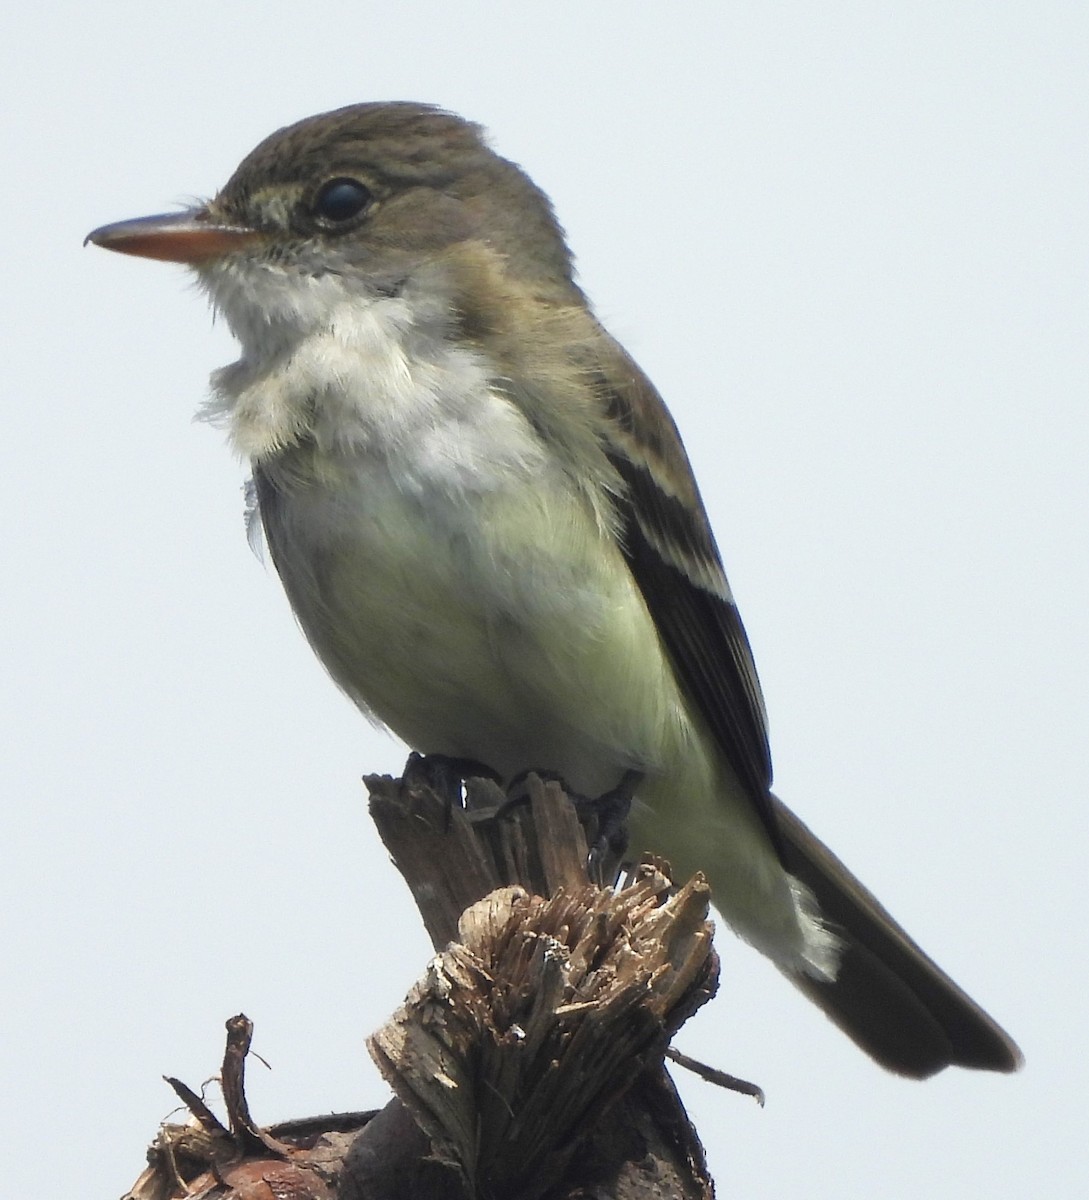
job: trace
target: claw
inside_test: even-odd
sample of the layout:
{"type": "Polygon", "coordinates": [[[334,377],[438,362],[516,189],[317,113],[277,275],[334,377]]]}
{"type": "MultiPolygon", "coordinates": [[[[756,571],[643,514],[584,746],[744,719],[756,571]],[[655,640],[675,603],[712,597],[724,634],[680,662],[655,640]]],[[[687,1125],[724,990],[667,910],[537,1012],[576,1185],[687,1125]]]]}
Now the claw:
{"type": "Polygon", "coordinates": [[[596,823],[596,834],[588,855],[588,873],[601,886],[611,882],[614,866],[618,866],[628,845],[627,820],[635,790],[644,777],[643,771],[628,769],[615,787],[596,797],[588,797],[571,789],[560,774],[554,771],[537,769],[519,772],[512,780],[507,790],[508,801],[497,812],[497,816],[528,799],[522,786],[530,773],[536,774],[545,781],[559,783],[573,804],[584,826],[591,818],[596,823]]]}
{"type": "Polygon", "coordinates": [[[423,755],[412,751],[402,773],[406,783],[424,785],[434,791],[450,808],[463,806],[463,784],[467,779],[482,778],[499,784],[502,777],[490,767],[472,759],[438,754],[423,755]]]}
{"type": "Polygon", "coordinates": [[[644,776],[643,772],[630,768],[624,774],[617,785],[597,798],[587,801],[597,818],[597,835],[589,851],[588,870],[592,878],[603,886],[612,872],[610,864],[619,862],[627,848],[629,837],[627,821],[635,791],[644,776]]]}

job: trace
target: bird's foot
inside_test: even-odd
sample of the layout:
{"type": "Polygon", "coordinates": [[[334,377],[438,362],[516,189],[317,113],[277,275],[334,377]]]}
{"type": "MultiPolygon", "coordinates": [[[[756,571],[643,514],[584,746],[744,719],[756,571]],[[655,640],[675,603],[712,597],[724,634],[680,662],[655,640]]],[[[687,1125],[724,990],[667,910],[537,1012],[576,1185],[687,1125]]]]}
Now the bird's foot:
{"type": "MultiPolygon", "coordinates": [[[[589,851],[588,870],[592,878],[603,885],[618,867],[628,846],[629,836],[627,821],[635,791],[644,777],[643,772],[628,768],[616,786],[597,797],[582,802],[597,819],[597,832],[589,851]]],[[[581,817],[585,810],[576,799],[576,809],[581,817]]]]}
{"type": "Polygon", "coordinates": [[[627,820],[635,790],[644,777],[641,771],[630,769],[626,771],[616,786],[595,797],[589,797],[570,788],[560,774],[554,771],[537,769],[522,771],[513,778],[507,790],[508,800],[495,815],[500,815],[514,805],[525,803],[529,797],[524,785],[529,774],[535,774],[544,781],[558,783],[571,801],[583,825],[593,831],[587,866],[591,878],[600,885],[610,881],[606,877],[614,867],[618,867],[628,844],[627,820]]]}
{"type": "Polygon", "coordinates": [[[438,754],[422,755],[413,751],[409,756],[403,771],[403,778],[406,783],[426,786],[436,793],[450,808],[462,807],[464,800],[464,785],[467,780],[478,778],[488,780],[497,785],[501,783],[501,776],[490,767],[473,759],[438,754]]]}

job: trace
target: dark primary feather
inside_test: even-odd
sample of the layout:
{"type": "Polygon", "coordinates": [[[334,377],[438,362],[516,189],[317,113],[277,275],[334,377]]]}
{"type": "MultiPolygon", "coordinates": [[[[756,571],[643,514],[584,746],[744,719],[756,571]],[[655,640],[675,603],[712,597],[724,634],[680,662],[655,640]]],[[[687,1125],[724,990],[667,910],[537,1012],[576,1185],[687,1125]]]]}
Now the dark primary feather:
{"type": "Polygon", "coordinates": [[[1005,1031],[926,955],[864,885],[848,869],[778,798],[773,797],[789,870],[812,890],[825,917],[845,936],[846,947],[838,977],[830,984],[802,977],[791,978],[842,1029],[888,1069],[915,1078],[924,1078],[950,1065],[1010,1072],[1022,1065],[1021,1051],[1005,1031]]]}
{"type": "Polygon", "coordinates": [[[624,553],[687,695],[691,697],[738,779],[743,783],[776,849],[781,853],[782,843],[770,798],[771,764],[763,699],[749,642],[730,593],[718,551],[680,437],[660,398],[637,366],[620,351],[622,375],[601,382],[611,423],[609,455],[627,489],[618,501],[624,553]]]}

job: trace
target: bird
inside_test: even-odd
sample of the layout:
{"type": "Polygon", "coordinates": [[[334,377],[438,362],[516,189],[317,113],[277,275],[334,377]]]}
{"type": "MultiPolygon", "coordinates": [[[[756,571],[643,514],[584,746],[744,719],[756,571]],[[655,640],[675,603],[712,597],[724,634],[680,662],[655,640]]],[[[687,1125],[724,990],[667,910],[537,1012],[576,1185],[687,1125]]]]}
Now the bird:
{"type": "Polygon", "coordinates": [[[750,647],[678,428],[654,386],[598,319],[576,278],[572,255],[548,197],[519,166],[495,152],[481,126],[436,106],[400,101],[361,103],[311,117],[274,132],[247,155],[215,198],[178,212],[107,224],[87,236],[98,247],[189,266],[241,347],[238,360],[214,372],[201,416],[221,426],[251,469],[257,521],[298,623],[330,676],[367,716],[422,754],[486,764],[508,783],[529,769],[548,769],[584,796],[608,795],[631,781],[631,846],[668,859],[678,879],[703,871],[719,914],[885,1069],[921,1080],[951,1065],[1010,1073],[1023,1059],[1013,1039],[924,953],[872,894],[773,792],[765,706],[750,647]]]}

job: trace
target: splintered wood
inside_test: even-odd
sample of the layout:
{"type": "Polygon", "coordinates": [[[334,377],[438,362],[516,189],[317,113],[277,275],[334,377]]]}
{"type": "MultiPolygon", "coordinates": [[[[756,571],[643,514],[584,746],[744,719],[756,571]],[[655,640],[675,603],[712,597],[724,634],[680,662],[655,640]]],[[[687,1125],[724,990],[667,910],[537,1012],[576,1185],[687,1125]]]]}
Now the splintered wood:
{"type": "Polygon", "coordinates": [[[434,941],[444,945],[391,1021],[367,1042],[378,1067],[432,1144],[432,1153],[457,1174],[468,1195],[542,1197],[565,1173],[577,1149],[650,1063],[658,1067],[672,1033],[714,991],[716,972],[708,914],[710,891],[699,875],[673,895],[671,880],[654,865],[641,866],[630,884],[618,891],[588,882],[586,841],[573,808],[559,786],[528,777],[529,803],[503,812],[491,821],[480,819],[481,795],[470,788],[467,809],[451,808],[408,776],[403,783],[371,779],[372,813],[395,861],[409,880],[434,941]],[[464,909],[451,929],[451,893],[466,901],[472,889],[488,892],[464,909]]]}
{"type": "Polygon", "coordinates": [[[201,1097],[180,1080],[170,1077],[166,1080],[190,1113],[188,1124],[164,1123],[148,1152],[148,1166],[122,1200],[172,1200],[182,1196],[194,1200],[335,1200],[344,1162],[359,1130],[373,1118],[375,1113],[345,1113],[294,1121],[262,1129],[252,1121],[245,1095],[245,1063],[250,1050],[253,1025],[243,1013],[226,1021],[226,1045],[219,1078],[228,1123],[222,1123],[201,1097]]]}
{"type": "Polygon", "coordinates": [[[435,957],[395,1017],[368,1041],[373,1058],[444,1160],[463,1168],[471,1191],[483,1183],[498,1196],[515,1179],[546,1181],[559,1177],[576,1145],[651,1059],[660,1059],[673,1027],[672,1018],[706,970],[711,935],[706,920],[709,890],[698,880],[666,899],[667,880],[656,873],[616,895],[589,885],[545,899],[511,886],[495,891],[464,912],[457,942],[435,957]]]}
{"type": "MultiPolygon", "coordinates": [[[[412,892],[437,952],[390,1021],[367,1040],[372,1056],[396,1096],[378,1113],[343,1114],[262,1128],[251,1118],[243,1084],[252,1026],[244,1016],[231,1018],[222,1070],[225,1123],[186,1084],[168,1080],[190,1112],[190,1124],[164,1126],[130,1200],[586,1200],[711,1200],[713,1189],[700,1145],[661,1062],[671,1036],[718,986],[707,885],[699,875],[676,891],[662,862],[640,864],[617,886],[599,886],[588,877],[612,879],[617,847],[599,847],[595,812],[579,813],[558,785],[530,775],[516,803],[483,779],[452,788],[423,760],[413,757],[402,780],[369,777],[372,817],[412,892]]],[[[390,943],[363,914],[358,950],[380,960],[390,943]]]]}

